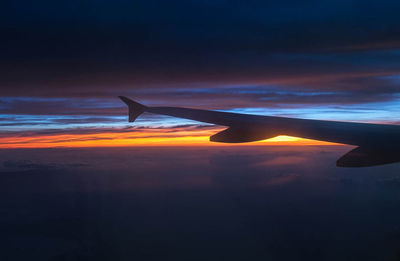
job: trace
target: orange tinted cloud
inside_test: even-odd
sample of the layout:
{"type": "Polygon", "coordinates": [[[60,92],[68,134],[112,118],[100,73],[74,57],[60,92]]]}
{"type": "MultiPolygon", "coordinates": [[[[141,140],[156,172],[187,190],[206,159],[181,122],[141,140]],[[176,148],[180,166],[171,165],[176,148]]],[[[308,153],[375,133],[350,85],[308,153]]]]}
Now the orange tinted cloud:
{"type": "MultiPolygon", "coordinates": [[[[11,136],[0,137],[0,148],[38,148],[61,147],[111,147],[134,146],[216,146],[227,145],[232,146],[232,144],[214,143],[209,141],[209,137],[221,129],[187,130],[184,128],[173,131],[170,129],[150,129],[141,131],[123,132],[117,131],[113,132],[108,131],[103,133],[102,132],[77,134],[66,133],[49,135],[43,134],[28,136],[11,136]]],[[[262,141],[240,144],[241,145],[329,145],[334,143],[323,142],[286,136],[279,136],[274,138],[262,141]]]]}

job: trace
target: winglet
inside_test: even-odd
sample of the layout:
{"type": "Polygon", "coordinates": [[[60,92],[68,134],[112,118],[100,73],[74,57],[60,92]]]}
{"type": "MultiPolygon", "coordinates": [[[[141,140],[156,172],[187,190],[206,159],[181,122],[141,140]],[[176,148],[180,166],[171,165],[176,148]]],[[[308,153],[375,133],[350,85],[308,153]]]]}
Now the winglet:
{"type": "Polygon", "coordinates": [[[117,96],[128,106],[129,110],[129,122],[134,122],[138,116],[139,116],[145,111],[147,107],[128,98],[123,96],[117,96]]]}

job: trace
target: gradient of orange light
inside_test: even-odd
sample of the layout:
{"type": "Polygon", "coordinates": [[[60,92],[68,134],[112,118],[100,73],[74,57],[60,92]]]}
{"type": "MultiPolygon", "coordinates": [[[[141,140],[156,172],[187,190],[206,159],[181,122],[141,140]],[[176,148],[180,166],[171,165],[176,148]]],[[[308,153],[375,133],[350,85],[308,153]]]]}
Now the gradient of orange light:
{"type": "Polygon", "coordinates": [[[111,147],[134,146],[204,146],[245,145],[293,145],[303,146],[306,145],[336,145],[332,143],[285,136],[280,136],[270,139],[256,142],[236,144],[213,143],[209,141],[209,136],[215,134],[216,130],[212,130],[203,130],[199,131],[181,130],[174,132],[163,130],[147,130],[149,131],[115,133],[111,132],[91,134],[68,134],[46,135],[27,137],[6,137],[0,138],[0,148],[38,148],[61,147],[111,147]]]}

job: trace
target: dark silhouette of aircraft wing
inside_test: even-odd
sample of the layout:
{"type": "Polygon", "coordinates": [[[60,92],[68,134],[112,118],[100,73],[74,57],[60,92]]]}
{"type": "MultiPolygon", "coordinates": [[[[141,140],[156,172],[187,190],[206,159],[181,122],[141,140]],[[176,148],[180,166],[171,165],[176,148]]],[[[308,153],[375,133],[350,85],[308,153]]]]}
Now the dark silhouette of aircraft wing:
{"type": "Polygon", "coordinates": [[[262,116],[204,110],[174,107],[148,107],[122,96],[118,97],[129,106],[129,122],[134,122],[136,118],[144,112],[148,112],[193,120],[208,123],[229,127],[228,128],[210,137],[210,141],[216,142],[233,143],[238,143],[249,142],[267,139],[280,135],[285,135],[357,146],[358,147],[343,156],[337,161],[337,166],[346,167],[358,167],[371,166],[392,163],[400,161],[400,125],[395,125],[343,122],[289,118],[283,117],[262,116]]]}

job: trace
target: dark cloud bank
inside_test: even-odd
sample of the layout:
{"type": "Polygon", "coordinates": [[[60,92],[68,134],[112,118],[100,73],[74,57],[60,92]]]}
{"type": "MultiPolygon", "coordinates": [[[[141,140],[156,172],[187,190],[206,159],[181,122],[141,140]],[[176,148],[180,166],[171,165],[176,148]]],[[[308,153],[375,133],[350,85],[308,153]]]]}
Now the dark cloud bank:
{"type": "Polygon", "coordinates": [[[156,260],[361,260],[398,260],[400,249],[399,211],[400,181],[398,164],[362,169],[345,169],[335,167],[335,159],[350,148],[346,147],[280,147],[146,148],[1,150],[0,195],[2,208],[0,217],[2,260],[156,260]]]}
{"type": "MultiPolygon", "coordinates": [[[[398,74],[399,68],[400,21],[396,18],[400,8],[399,1],[295,1],[111,1],[41,1],[33,3],[29,1],[6,1],[1,4],[2,59],[0,64],[2,75],[0,81],[3,96],[108,96],[123,92],[135,93],[138,89],[174,87],[179,84],[206,83],[249,83],[314,81],[328,77],[339,79],[357,76],[385,75],[398,74]]],[[[317,85],[321,90],[335,84],[323,85],[323,81],[317,85]]]]}

